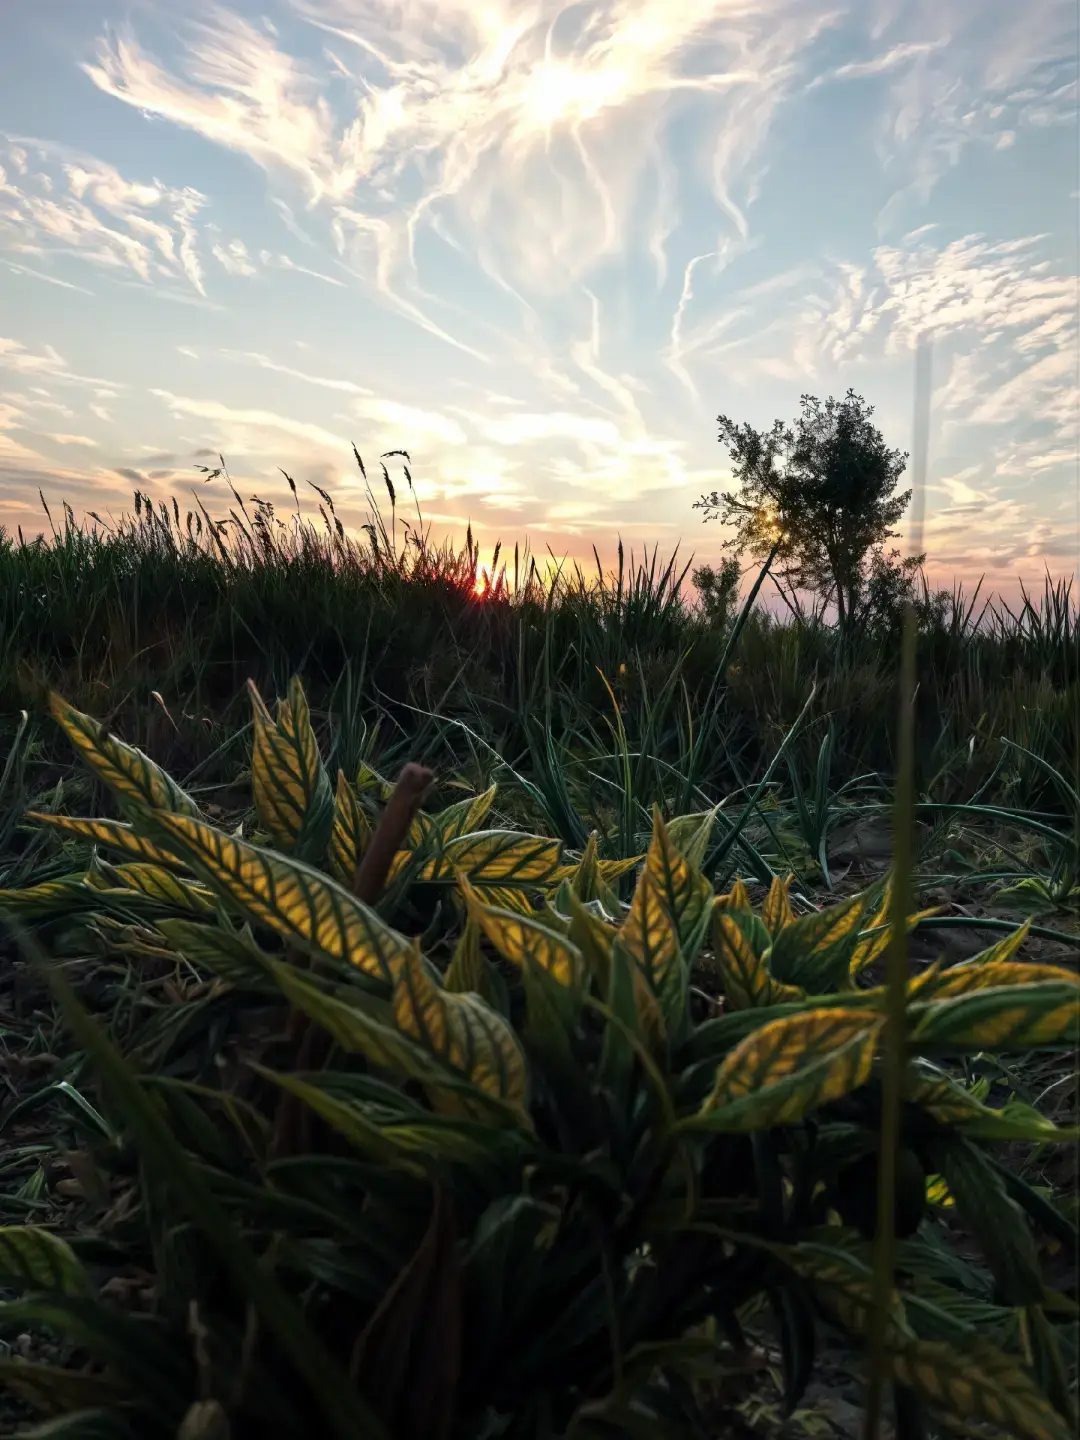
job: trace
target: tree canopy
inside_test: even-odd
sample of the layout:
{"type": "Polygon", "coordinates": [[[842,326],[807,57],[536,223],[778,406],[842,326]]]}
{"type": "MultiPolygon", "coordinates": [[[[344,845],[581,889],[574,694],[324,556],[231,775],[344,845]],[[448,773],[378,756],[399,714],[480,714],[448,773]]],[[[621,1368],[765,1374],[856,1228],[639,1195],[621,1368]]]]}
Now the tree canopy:
{"type": "Polygon", "coordinates": [[[769,431],[758,431],[748,424],[738,425],[723,414],[718,417],[720,444],[727,444],[738,489],[704,496],[694,505],[735,528],[725,547],[763,561],[775,548],[774,566],[794,589],[813,590],[835,604],[840,625],[846,628],[857,616],[872,565],[892,564],[883,551],[908,503],[912,492],[895,493],[909,456],[888,448],[879,429],[872,422],[873,408],[851,389],[842,401],[802,395],[800,417],[791,425],[777,419],[769,431]]]}

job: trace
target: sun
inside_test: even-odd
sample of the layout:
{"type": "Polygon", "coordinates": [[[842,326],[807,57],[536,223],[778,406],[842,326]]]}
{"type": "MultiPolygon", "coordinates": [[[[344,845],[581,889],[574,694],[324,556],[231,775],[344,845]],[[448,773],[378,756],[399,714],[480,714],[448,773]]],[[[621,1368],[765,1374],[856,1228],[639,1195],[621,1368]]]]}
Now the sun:
{"type": "Polygon", "coordinates": [[[486,570],[481,568],[474,581],[473,589],[474,595],[478,598],[484,598],[490,589],[490,581],[486,570]]]}

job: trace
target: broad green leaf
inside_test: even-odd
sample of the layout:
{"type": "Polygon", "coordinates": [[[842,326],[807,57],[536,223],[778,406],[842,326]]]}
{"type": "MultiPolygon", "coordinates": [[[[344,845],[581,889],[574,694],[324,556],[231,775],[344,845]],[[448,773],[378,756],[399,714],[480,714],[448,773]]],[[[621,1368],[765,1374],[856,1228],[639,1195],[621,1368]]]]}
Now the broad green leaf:
{"type": "Polygon", "coordinates": [[[537,917],[496,909],[486,904],[484,898],[472,885],[469,879],[461,875],[459,883],[468,911],[501,956],[522,969],[534,966],[546,972],[562,986],[573,989],[580,984],[583,968],[581,953],[573,943],[537,917]]]}
{"type": "Polygon", "coordinates": [[[1056,1412],[1040,1391],[1031,1373],[1020,1366],[1017,1361],[978,1336],[965,1340],[962,1349],[958,1344],[891,1335],[886,1349],[892,1376],[915,1391],[931,1408],[968,1434],[973,1424],[989,1423],[1010,1440],[1073,1440],[1071,1423],[1056,1412]]]}
{"type": "Polygon", "coordinates": [[[527,1074],[525,1059],[512,1028],[475,992],[454,993],[445,989],[424,961],[417,946],[396,966],[393,1001],[394,1014],[399,1030],[420,1043],[448,1067],[457,1072],[483,1092],[526,1114],[527,1074]]]}
{"type": "Polygon", "coordinates": [[[733,1010],[777,1004],[804,999],[806,994],[800,987],[782,984],[773,978],[764,960],[755,950],[734,913],[716,908],[713,914],[712,932],[714,953],[723,978],[723,990],[726,1008],[733,1010]]]}
{"type": "Polygon", "coordinates": [[[214,889],[237,905],[254,923],[263,924],[315,955],[322,954],[354,966],[369,975],[390,982],[395,963],[411,952],[409,942],[383,922],[376,913],[327,877],[299,861],[224,835],[205,823],[187,817],[157,813],[144,822],[214,889]]]}
{"type": "Polygon", "coordinates": [[[1080,1132],[1076,1127],[1060,1128],[1033,1108],[1008,1105],[1000,1109],[985,1105],[969,1091],[927,1061],[920,1059],[909,1064],[904,1083],[904,1097],[908,1102],[919,1106],[939,1124],[959,1130],[975,1138],[990,1140],[1009,1140],[1052,1143],[1074,1142],[1080,1132]]]}
{"type": "Polygon", "coordinates": [[[453,957],[445,975],[446,989],[456,993],[474,992],[489,1000],[490,977],[487,962],[481,952],[479,943],[480,927],[474,916],[469,914],[456,944],[453,957]]]}
{"type": "Polygon", "coordinates": [[[667,831],[671,842],[694,869],[701,869],[720,806],[716,805],[711,810],[677,816],[667,823],[667,831]]]}
{"type": "Polygon", "coordinates": [[[870,1010],[837,1007],[811,1010],[772,1022],[751,1033],[726,1056],[716,1073],[713,1090],[698,1115],[685,1122],[689,1128],[744,1132],[795,1123],[815,1108],[850,1093],[868,1080],[884,1019],[870,1010]]]}
{"type": "Polygon", "coordinates": [[[356,1101],[348,1101],[330,1093],[317,1082],[304,1080],[295,1075],[272,1072],[258,1067],[260,1073],[304,1102],[361,1153],[375,1160],[419,1177],[437,1174],[446,1163],[460,1163],[480,1170],[490,1165],[493,1159],[491,1128],[471,1122],[428,1114],[423,1117],[397,1121],[374,1117],[375,1112],[356,1101]]]}
{"type": "Polygon", "coordinates": [[[587,904],[572,896],[570,903],[570,919],[568,938],[579,950],[587,970],[593,976],[602,995],[608,993],[612,955],[612,947],[617,935],[616,927],[600,919],[587,904]]]}
{"type": "Polygon", "coordinates": [[[824,910],[794,919],[782,928],[775,937],[768,957],[770,970],[777,979],[818,993],[832,989],[848,974],[850,960],[858,942],[861,922],[867,901],[865,895],[856,895],[824,910]]]}
{"type": "Polygon", "coordinates": [[[61,726],[84,761],[102,783],[112,791],[124,813],[133,820],[146,809],[160,810],[197,817],[201,814],[196,802],[163,770],[141,751],[108,734],[100,722],[76,710],[54,692],[49,701],[51,713],[61,726]]]}
{"type": "Polygon", "coordinates": [[[81,1263],[67,1242],[52,1232],[35,1226],[0,1226],[0,1287],[23,1293],[56,1293],[77,1296],[93,1293],[90,1280],[81,1263]]]}
{"type": "Polygon", "coordinates": [[[790,900],[790,886],[794,877],[790,873],[783,880],[778,876],[774,876],[762,910],[762,920],[774,942],[780,931],[794,922],[795,917],[790,900]]]}
{"type": "Polygon", "coordinates": [[[233,933],[218,926],[204,925],[181,919],[168,918],[157,922],[157,928],[173,950],[199,969],[208,970],[230,985],[261,992],[274,987],[269,966],[270,958],[261,951],[248,932],[233,933]]]}
{"type": "Polygon", "coordinates": [[[1008,1196],[1002,1179],[979,1146],[961,1137],[953,1137],[941,1146],[944,1177],[953,1196],[964,1228],[974,1234],[994,1276],[1000,1301],[1011,1306],[1038,1305],[1042,1299],[1044,1284],[1033,1234],[1026,1216],[1016,1202],[1008,1196]]]}
{"type": "Polygon", "coordinates": [[[334,794],[312,729],[308,705],[299,679],[295,677],[289,683],[288,698],[278,700],[276,720],[272,718],[252,680],[248,682],[253,714],[252,788],[260,822],[278,849],[314,863],[323,858],[334,822],[334,794]]]}
{"type": "Polygon", "coordinates": [[[458,870],[463,871],[474,887],[548,886],[554,883],[560,860],[560,841],[500,829],[459,836],[427,859],[417,872],[417,880],[426,883],[452,883],[458,870]]]}
{"type": "Polygon", "coordinates": [[[329,845],[329,858],[332,875],[342,884],[348,887],[352,883],[358,862],[371,836],[372,828],[369,819],[343,772],[338,770],[334,820],[329,845]]]}
{"type": "Polygon", "coordinates": [[[177,867],[179,862],[164,850],[153,845],[125,822],[28,812],[27,820],[76,838],[87,840],[101,846],[119,851],[136,859],[159,865],[177,867]]]}
{"type": "Polygon", "coordinates": [[[978,990],[952,998],[913,1005],[908,1009],[911,1018],[910,1041],[917,1050],[951,1051],[1041,1048],[1075,1044],[1080,1030],[1080,990],[1071,982],[1046,981],[1025,985],[978,990]]]}

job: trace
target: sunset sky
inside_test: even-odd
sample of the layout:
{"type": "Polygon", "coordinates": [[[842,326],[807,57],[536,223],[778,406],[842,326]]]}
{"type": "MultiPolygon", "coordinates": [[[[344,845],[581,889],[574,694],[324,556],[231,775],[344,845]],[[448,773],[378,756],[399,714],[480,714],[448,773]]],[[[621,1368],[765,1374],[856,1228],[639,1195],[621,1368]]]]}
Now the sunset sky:
{"type": "Polygon", "coordinates": [[[915,335],[933,332],[935,381],[925,536],[932,578],[977,577],[1008,593],[1018,577],[1073,573],[1077,560],[1077,10],[1075,0],[629,0],[564,5],[471,0],[238,0],[226,5],[134,0],[5,0],[0,13],[0,526],[41,529],[39,486],[51,504],[119,513],[135,488],[228,506],[193,468],[221,451],[242,493],[289,499],[279,467],[332,490],[347,523],[366,518],[361,478],[352,457],[407,447],[422,509],[437,535],[473,528],[484,547],[530,540],[533,552],[612,557],[616,540],[716,558],[723,535],[692,503],[730,478],[716,414],[762,426],[797,415],[800,394],[864,394],[891,446],[911,448],[915,335]]]}

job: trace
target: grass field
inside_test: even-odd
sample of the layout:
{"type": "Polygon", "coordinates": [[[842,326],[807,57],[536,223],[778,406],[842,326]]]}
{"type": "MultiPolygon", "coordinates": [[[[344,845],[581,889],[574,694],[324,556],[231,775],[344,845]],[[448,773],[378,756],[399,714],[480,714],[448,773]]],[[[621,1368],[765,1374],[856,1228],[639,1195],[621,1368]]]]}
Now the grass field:
{"type": "MultiPolygon", "coordinates": [[[[92,864],[89,845],[25,822],[25,814],[114,815],[116,807],[46,711],[51,691],[147,753],[224,832],[253,828],[251,679],[269,703],[301,676],[327,774],[394,776],[411,760],[435,772],[430,813],[498,786],[484,827],[553,837],[576,862],[593,841],[598,862],[637,858],[649,851],[655,805],[665,820],[711,814],[699,868],[718,894],[742,877],[756,905],[776,878],[789,875],[796,914],[843,900],[883,879],[891,864],[900,615],[882,615],[845,642],[821,619],[765,609],[768,586],[730,616],[709,616],[694,602],[690,559],[620,556],[616,574],[537,565],[529,555],[434,547],[387,477],[389,507],[376,507],[362,541],[346,536],[329,494],[317,493],[314,519],[232,492],[225,516],[137,499],[123,521],[80,526],[66,509],[41,543],[0,536],[0,915],[31,917],[36,943],[60,957],[88,1007],[127,1046],[141,1031],[191,1013],[176,1073],[203,1074],[222,1037],[198,1007],[209,989],[191,967],[141,968],[133,950],[90,950],[11,898],[92,864]]],[[[924,594],[918,609],[915,787],[917,908],[934,908],[910,936],[912,965],[964,962],[1030,921],[1022,959],[1072,970],[1080,957],[1080,796],[1080,618],[1071,586],[1047,578],[1043,591],[1012,607],[980,593],[924,594]]],[[[12,937],[0,944],[0,1225],[43,1225],[87,1242],[110,1212],[97,1169],[79,1158],[113,1131],[82,1048],[73,1050],[60,1015],[12,937]]],[[[954,1073],[987,1103],[1026,1105],[1064,1128],[1077,1124],[1077,1069],[1067,1049],[1000,1056],[989,1041],[954,1073]]],[[[1075,1235],[1076,1149],[1015,1142],[1001,1151],[1075,1235]]],[[[726,1414],[727,1433],[777,1433],[778,1412],[765,1384],[726,1414]]],[[[971,1230],[940,1213],[940,1230],[988,1284],[982,1299],[1007,1306],[993,1257],[970,1255],[971,1230]]],[[[1053,1237],[1039,1253],[1051,1291],[1076,1311],[1075,1254],[1053,1237]]],[[[708,944],[694,968],[695,995],[707,1007],[725,987],[708,944]]],[[[835,1380],[817,1394],[831,1434],[849,1433],[835,1417],[858,1389],[835,1380]]],[[[23,1350],[45,1363],[69,1352],[29,1322],[23,1350]]],[[[133,1273],[109,1261],[132,1291],[154,1291],[146,1253],[133,1273]]],[[[1076,1363],[1071,1318],[1055,1343],[1067,1370],[1076,1363]]],[[[634,870],[613,881],[608,903],[630,903],[634,870]]],[[[1067,1406],[1075,1378],[1047,1390],[1067,1406]]]]}

